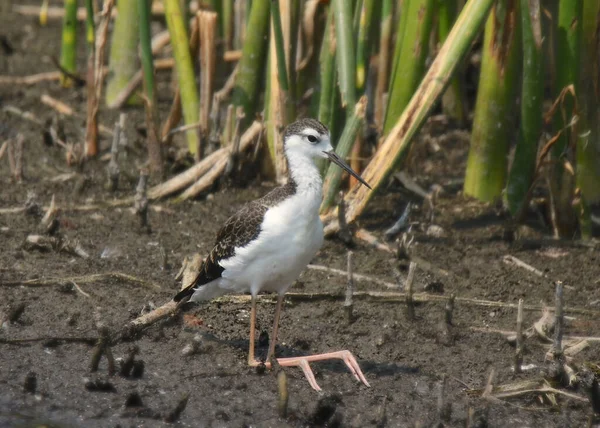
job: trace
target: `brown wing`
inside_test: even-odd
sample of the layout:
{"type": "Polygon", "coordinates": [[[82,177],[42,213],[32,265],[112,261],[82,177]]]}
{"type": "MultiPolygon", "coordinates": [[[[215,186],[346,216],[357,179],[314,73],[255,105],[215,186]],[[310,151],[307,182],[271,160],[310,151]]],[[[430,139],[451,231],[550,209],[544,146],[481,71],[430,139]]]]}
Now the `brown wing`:
{"type": "Polygon", "coordinates": [[[269,207],[259,200],[250,203],[246,205],[239,211],[227,220],[225,224],[217,234],[215,245],[202,265],[198,276],[195,282],[180,292],[174,297],[174,301],[178,302],[188,298],[200,287],[216,279],[220,278],[224,269],[219,262],[235,255],[235,247],[243,247],[253,240],[257,238],[261,230],[261,225],[265,214],[269,207]]]}

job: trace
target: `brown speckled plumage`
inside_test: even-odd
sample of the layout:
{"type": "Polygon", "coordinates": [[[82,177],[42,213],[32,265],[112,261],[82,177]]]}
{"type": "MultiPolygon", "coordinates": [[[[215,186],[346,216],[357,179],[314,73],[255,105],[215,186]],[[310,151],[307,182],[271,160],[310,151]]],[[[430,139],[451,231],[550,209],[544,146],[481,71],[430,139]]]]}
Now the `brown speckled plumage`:
{"type": "MultiPolygon", "coordinates": [[[[195,282],[175,296],[174,301],[186,301],[194,292],[199,287],[221,277],[224,269],[219,262],[235,255],[235,248],[244,247],[259,236],[264,216],[268,209],[275,206],[295,193],[298,186],[290,174],[287,184],[276,188],[260,199],[248,203],[226,221],[224,225],[217,234],[215,245],[202,265],[201,269],[195,282]]],[[[308,118],[298,120],[287,127],[284,133],[284,142],[289,136],[299,134],[306,128],[313,128],[321,134],[328,134],[327,128],[318,120],[308,118]]]]}

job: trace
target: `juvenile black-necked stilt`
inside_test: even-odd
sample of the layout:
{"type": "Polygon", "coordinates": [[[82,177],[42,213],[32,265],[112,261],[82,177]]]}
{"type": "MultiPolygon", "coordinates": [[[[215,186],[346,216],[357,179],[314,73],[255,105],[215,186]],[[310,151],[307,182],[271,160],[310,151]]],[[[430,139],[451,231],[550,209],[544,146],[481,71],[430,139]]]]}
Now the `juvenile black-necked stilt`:
{"type": "MultiPolygon", "coordinates": [[[[322,198],[322,178],[314,160],[318,158],[327,158],[355,177],[364,185],[370,186],[333,151],[328,130],[322,123],[313,119],[302,119],[288,126],[284,133],[284,148],[288,163],[288,182],[259,199],[248,203],[229,219],[218,233],[214,247],[204,262],[194,283],[176,295],[174,300],[178,302],[208,300],[227,293],[251,293],[250,335],[248,363],[252,367],[263,363],[256,360],[254,353],[256,309],[256,296],[260,291],[277,292],[278,296],[272,333],[265,365],[269,365],[274,354],[281,309],[285,293],[315,255],[323,243],[323,226],[319,216],[319,209],[322,198]]],[[[301,368],[310,384],[316,390],[321,390],[308,363],[316,361],[331,359],[342,359],[356,379],[369,386],[354,356],[348,350],[302,357],[276,359],[281,366],[297,366],[301,368]]]]}

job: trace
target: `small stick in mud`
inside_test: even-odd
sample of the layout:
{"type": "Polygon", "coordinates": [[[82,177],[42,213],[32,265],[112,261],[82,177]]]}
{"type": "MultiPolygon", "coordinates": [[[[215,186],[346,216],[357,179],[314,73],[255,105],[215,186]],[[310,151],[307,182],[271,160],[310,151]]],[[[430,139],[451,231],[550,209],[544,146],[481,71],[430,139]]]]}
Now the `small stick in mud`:
{"type": "Polygon", "coordinates": [[[173,423],[178,420],[185,409],[187,405],[189,398],[189,394],[185,394],[178,402],[174,409],[165,415],[164,421],[168,423],[173,423]]]}
{"type": "Polygon", "coordinates": [[[519,299],[518,306],[517,316],[516,337],[516,347],[514,365],[514,373],[521,373],[522,369],[524,341],[523,330],[523,299],[519,299]]]}
{"type": "Polygon", "coordinates": [[[346,217],[345,213],[346,209],[343,191],[340,191],[338,197],[339,195],[338,212],[338,217],[339,229],[337,233],[337,237],[347,246],[353,246],[353,237],[346,222],[346,217]]]}
{"type": "Polygon", "coordinates": [[[14,159],[15,165],[14,174],[14,178],[17,183],[21,183],[23,180],[23,159],[24,137],[22,134],[18,134],[14,154],[14,159]]]}
{"type": "Polygon", "coordinates": [[[0,148],[0,160],[1,160],[7,150],[8,146],[9,146],[10,140],[6,140],[2,145],[0,148]]]}
{"type": "Polygon", "coordinates": [[[141,227],[149,230],[148,215],[147,183],[148,181],[148,172],[145,168],[140,171],[140,175],[137,187],[136,188],[136,194],[134,198],[134,209],[136,214],[139,218],[141,227]]]}
{"type": "Polygon", "coordinates": [[[16,181],[16,162],[15,149],[14,144],[12,140],[9,140],[8,143],[7,151],[7,155],[8,159],[10,172],[14,180],[15,179],[16,181]]]}
{"type": "Polygon", "coordinates": [[[456,298],[454,294],[451,294],[445,305],[445,323],[448,328],[452,326],[453,314],[454,309],[455,305],[455,300],[456,298]]]}
{"type": "Polygon", "coordinates": [[[102,355],[106,356],[108,364],[108,372],[111,377],[115,372],[115,363],[114,358],[112,352],[110,348],[110,342],[109,338],[110,336],[108,328],[104,327],[100,327],[99,330],[100,336],[95,347],[93,351],[91,360],[90,365],[90,371],[95,373],[98,369],[99,365],[102,355]]]}
{"type": "Polygon", "coordinates": [[[451,419],[452,409],[452,404],[446,400],[445,393],[446,395],[447,377],[444,373],[439,383],[437,407],[439,421],[441,426],[445,426],[445,423],[449,423],[451,419]]]}
{"type": "Polygon", "coordinates": [[[496,375],[496,371],[494,367],[492,367],[486,385],[482,394],[482,398],[488,399],[492,398],[492,394],[494,386],[495,377],[496,375]]]}
{"type": "Polygon", "coordinates": [[[344,306],[346,313],[347,323],[350,324],[353,322],[353,297],[354,291],[353,256],[353,252],[348,250],[347,255],[347,285],[344,306]]]}
{"type": "Polygon", "coordinates": [[[60,225],[58,218],[59,211],[56,204],[55,200],[55,196],[53,193],[50,205],[47,210],[43,218],[41,219],[40,224],[43,233],[48,235],[52,235],[56,233],[60,225]]]}
{"type": "MultiPolygon", "coordinates": [[[[107,188],[112,192],[116,191],[118,184],[120,172],[118,162],[119,148],[120,140],[122,132],[121,123],[121,119],[115,123],[113,134],[113,137],[110,154],[110,160],[107,166],[107,171],[108,177],[107,188]]],[[[121,118],[126,114],[121,113],[121,118]]]]}
{"type": "Polygon", "coordinates": [[[229,155],[228,161],[225,170],[225,176],[230,178],[238,165],[240,148],[241,132],[241,125],[245,115],[241,106],[236,109],[236,116],[235,127],[233,132],[232,141],[232,149],[229,155]]]}
{"type": "Polygon", "coordinates": [[[406,315],[408,320],[412,321],[415,317],[415,313],[413,297],[413,285],[415,273],[417,266],[416,262],[410,262],[408,275],[405,283],[406,303],[407,308],[406,309],[406,315]]]}
{"type": "Polygon", "coordinates": [[[563,308],[564,308],[563,285],[562,281],[556,281],[555,302],[555,319],[556,317],[555,325],[553,347],[553,353],[555,358],[561,357],[563,353],[562,346],[563,327],[564,319],[563,308]]]}
{"type": "Polygon", "coordinates": [[[514,265],[515,265],[524,269],[536,275],[541,277],[545,276],[543,272],[526,263],[514,256],[510,255],[505,255],[503,258],[503,262],[507,264],[514,265]]]}
{"type": "Polygon", "coordinates": [[[288,387],[287,376],[284,370],[280,370],[277,374],[278,396],[278,409],[279,417],[284,419],[287,417],[288,411],[289,394],[288,387]]]}

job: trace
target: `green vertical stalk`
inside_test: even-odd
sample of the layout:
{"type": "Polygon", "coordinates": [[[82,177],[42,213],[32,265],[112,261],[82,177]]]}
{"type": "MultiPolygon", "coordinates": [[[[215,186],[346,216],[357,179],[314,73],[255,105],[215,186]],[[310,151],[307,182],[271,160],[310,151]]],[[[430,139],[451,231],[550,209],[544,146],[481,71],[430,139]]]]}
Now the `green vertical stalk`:
{"type": "Polygon", "coordinates": [[[332,100],[334,99],[336,76],[335,64],[336,48],[333,19],[333,9],[330,5],[325,30],[325,35],[322,42],[319,61],[320,62],[319,85],[319,96],[318,119],[331,130],[333,119],[333,105],[332,100]]]}
{"type": "Polygon", "coordinates": [[[404,110],[423,77],[428,48],[428,41],[430,36],[434,7],[434,0],[404,0],[402,5],[401,20],[395,53],[394,63],[395,65],[388,94],[388,102],[384,126],[384,135],[388,134],[404,110]]]}
{"type": "Polygon", "coordinates": [[[521,52],[519,8],[516,0],[496,3],[487,21],[485,32],[479,83],[472,134],[464,186],[465,193],[484,201],[491,202],[501,195],[506,178],[508,142],[513,134],[515,121],[516,91],[520,74],[520,56],[521,52]]]}
{"type": "MultiPolygon", "coordinates": [[[[465,91],[463,79],[463,73],[458,72],[451,82],[442,98],[442,109],[445,114],[453,119],[460,125],[464,125],[467,120],[467,109],[465,97],[465,91]]],[[[457,16],[458,0],[437,0],[438,18],[438,33],[440,44],[445,41],[457,16]]]]}
{"type": "MultiPolygon", "coordinates": [[[[574,159],[570,156],[571,150],[576,146],[579,124],[570,125],[573,117],[579,114],[575,97],[567,95],[564,99],[560,108],[554,115],[553,125],[555,134],[563,130],[552,149],[552,156],[555,162],[551,171],[550,184],[552,203],[555,235],[563,237],[572,237],[576,229],[577,224],[576,213],[573,207],[573,202],[575,187],[575,179],[572,175],[570,170],[565,168],[565,162],[573,163],[574,159]]],[[[579,84],[581,61],[583,0],[559,2],[558,15],[558,23],[556,31],[556,78],[553,91],[555,100],[564,88],[570,85],[574,85],[576,98],[580,95],[579,84]]]]}
{"type": "Polygon", "coordinates": [[[94,13],[93,0],[85,0],[86,14],[86,37],[87,43],[91,46],[93,46],[95,42],[95,30],[94,13]]]}
{"type": "MultiPolygon", "coordinates": [[[[359,131],[364,121],[366,106],[366,97],[362,97],[359,102],[355,104],[355,108],[351,115],[346,122],[344,129],[336,148],[336,153],[343,159],[347,157],[351,150],[354,144],[359,131]]],[[[343,170],[336,165],[330,163],[324,182],[323,190],[324,198],[321,207],[321,213],[326,212],[333,204],[337,193],[339,189],[343,173],[343,170]]]]}
{"type": "Polygon", "coordinates": [[[333,3],[337,51],[337,65],[340,88],[342,99],[342,105],[345,109],[348,118],[354,113],[354,106],[356,102],[356,69],[352,16],[352,3],[346,0],[334,0],[333,3]]]}
{"type": "MultiPolygon", "coordinates": [[[[192,60],[188,41],[189,39],[184,25],[182,12],[178,0],[164,0],[165,11],[165,15],[169,32],[171,36],[171,43],[173,47],[173,51],[181,96],[181,101],[185,124],[190,125],[196,123],[198,117],[199,109],[198,93],[195,78],[194,68],[192,60]]],[[[191,129],[186,132],[189,152],[195,155],[198,151],[199,145],[199,137],[196,129],[191,129]]]]}
{"type": "MultiPolygon", "coordinates": [[[[118,3],[118,14],[114,23],[110,53],[109,64],[109,76],[111,76],[107,84],[106,93],[106,105],[112,106],[115,99],[127,85],[138,69],[138,43],[140,35],[138,16],[138,0],[120,0],[118,3]]],[[[131,96],[128,101],[128,104],[137,104],[140,100],[136,96],[131,96]]]]}
{"type": "MultiPolygon", "coordinates": [[[[387,182],[387,178],[394,172],[408,151],[411,142],[439,99],[442,93],[447,86],[459,64],[470,49],[471,45],[478,35],[492,5],[495,0],[468,0],[462,10],[452,30],[406,108],[389,133],[361,175],[375,190],[387,182]]],[[[355,185],[345,197],[347,202],[346,221],[351,222],[357,219],[365,209],[371,199],[376,193],[363,186],[355,185]]]]}
{"type": "Polygon", "coordinates": [[[362,91],[365,85],[366,75],[368,68],[369,56],[371,48],[371,39],[370,37],[372,33],[371,29],[375,22],[372,18],[373,18],[374,9],[377,3],[375,0],[364,0],[361,7],[357,43],[356,66],[356,80],[355,84],[359,93],[362,91]]]}
{"type": "Polygon", "coordinates": [[[379,56],[377,76],[377,82],[374,105],[375,104],[374,120],[380,134],[383,127],[384,113],[384,94],[388,85],[388,81],[390,64],[390,55],[389,51],[391,46],[392,32],[392,13],[393,5],[392,0],[383,0],[381,14],[381,24],[379,46],[379,56]]]}
{"type": "Polygon", "coordinates": [[[139,34],[144,86],[146,98],[145,108],[146,112],[147,138],[148,153],[150,162],[151,169],[154,173],[161,174],[163,173],[162,157],[159,134],[159,122],[158,118],[156,90],[154,75],[153,55],[151,45],[151,31],[150,27],[151,19],[151,4],[146,0],[128,0],[138,2],[139,30],[139,34]]]}
{"type": "Polygon", "coordinates": [[[541,21],[541,9],[539,0],[520,0],[520,6],[522,29],[523,63],[523,72],[521,94],[521,125],[519,138],[516,146],[514,158],[509,175],[506,190],[506,198],[508,209],[514,217],[523,209],[532,181],[535,170],[538,145],[542,130],[544,90],[544,63],[543,59],[544,51],[541,21]]]}
{"type": "Polygon", "coordinates": [[[581,236],[586,239],[591,238],[591,224],[589,204],[597,203],[600,199],[600,101],[598,92],[600,81],[597,70],[600,64],[596,49],[598,42],[598,18],[600,11],[600,0],[583,0],[583,6],[581,72],[578,91],[582,114],[578,126],[580,130],[577,137],[576,160],[576,185],[581,193],[578,213],[581,236]]]}
{"type": "Polygon", "coordinates": [[[270,2],[265,0],[253,2],[252,8],[250,12],[248,27],[251,30],[247,32],[242,51],[242,57],[238,65],[239,71],[236,77],[232,98],[234,106],[241,106],[245,114],[245,117],[242,123],[243,130],[252,122],[258,104],[257,100],[259,85],[263,78],[265,63],[266,52],[269,30],[270,2]]]}
{"type": "MultiPolygon", "coordinates": [[[[77,0],[64,0],[65,15],[63,21],[62,36],[60,66],[66,71],[72,73],[76,73],[77,29],[77,0]]],[[[63,87],[71,87],[73,83],[73,79],[63,74],[61,77],[61,83],[63,87]]]]}
{"type": "Polygon", "coordinates": [[[233,46],[233,33],[234,11],[233,0],[223,0],[222,5],[222,21],[223,35],[225,47],[225,50],[231,50],[233,46]]]}

